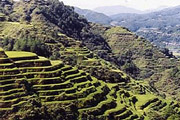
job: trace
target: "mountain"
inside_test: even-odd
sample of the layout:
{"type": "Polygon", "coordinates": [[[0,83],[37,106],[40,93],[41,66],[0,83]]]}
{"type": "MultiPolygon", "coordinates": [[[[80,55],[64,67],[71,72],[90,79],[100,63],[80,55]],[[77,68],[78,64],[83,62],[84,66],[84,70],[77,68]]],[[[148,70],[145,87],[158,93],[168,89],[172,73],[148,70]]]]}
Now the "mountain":
{"type": "Polygon", "coordinates": [[[75,12],[76,12],[81,15],[82,15],[90,22],[104,24],[110,24],[112,21],[112,19],[106,15],[101,13],[95,12],[91,10],[86,9],[82,9],[75,7],[75,12]]]}
{"type": "Polygon", "coordinates": [[[179,110],[179,105],[177,102],[171,101],[166,100],[153,94],[148,87],[140,82],[131,80],[131,83],[122,82],[118,84],[112,84],[106,83],[91,76],[86,73],[85,72],[64,64],[61,60],[49,60],[43,57],[38,56],[34,53],[18,51],[3,51],[1,48],[1,56],[0,58],[5,60],[0,62],[1,68],[1,77],[0,96],[1,100],[0,109],[0,119],[29,119],[33,120],[38,118],[39,120],[56,119],[54,120],[65,119],[69,120],[71,119],[76,120],[89,118],[98,120],[103,119],[153,119],[157,117],[161,119],[168,118],[178,118],[180,114],[176,111],[179,110]],[[127,89],[133,89],[133,92],[131,92],[127,89]],[[162,108],[165,112],[159,112],[162,108]],[[142,111],[146,112],[145,116],[142,111]],[[156,111],[159,111],[157,116],[156,111]]]}
{"type": "Polygon", "coordinates": [[[123,71],[124,71],[136,79],[142,80],[142,79],[149,82],[149,84],[153,86],[159,90],[165,92],[169,91],[167,96],[172,96],[172,92],[176,94],[179,91],[177,83],[173,82],[178,81],[180,72],[179,68],[177,67],[179,64],[178,59],[177,59],[170,53],[168,49],[160,49],[160,48],[141,37],[136,36],[136,35],[128,30],[128,29],[120,27],[115,27],[105,28],[102,26],[96,26],[97,32],[98,30],[100,34],[104,34],[103,35],[115,56],[119,61],[116,64],[120,66],[123,71]],[[176,91],[175,89],[171,90],[169,90],[176,86],[176,91]],[[170,82],[167,80],[172,80],[175,81],[170,83],[170,82]]]}
{"type": "Polygon", "coordinates": [[[178,7],[169,8],[156,12],[145,14],[120,14],[112,16],[113,20],[117,21],[117,25],[123,26],[126,27],[135,32],[139,35],[144,37],[145,38],[146,38],[157,45],[162,47],[166,47],[170,49],[172,51],[179,51],[179,46],[180,42],[179,41],[180,37],[179,35],[180,29],[179,31],[180,16],[179,18],[180,12],[180,6],[176,6],[178,7]]]}
{"type": "Polygon", "coordinates": [[[102,13],[109,16],[121,13],[139,13],[137,14],[142,13],[142,11],[134,9],[135,8],[131,8],[123,6],[117,5],[119,6],[106,6],[95,8],[94,11],[101,13],[102,13]]]}
{"type": "Polygon", "coordinates": [[[0,46],[4,48],[0,50],[0,119],[13,119],[32,120],[36,119],[43,120],[53,119],[56,120],[80,120],[85,119],[96,120],[113,119],[111,120],[128,119],[146,119],[177,119],[180,117],[179,88],[180,71],[179,66],[179,60],[175,57],[166,49],[161,49],[151,43],[145,39],[137,35],[126,28],[115,26],[106,26],[94,23],[90,23],[83,17],[75,12],[73,7],[67,6],[57,0],[22,0],[18,2],[3,0],[0,7],[3,12],[1,12],[0,29],[0,46]]]}

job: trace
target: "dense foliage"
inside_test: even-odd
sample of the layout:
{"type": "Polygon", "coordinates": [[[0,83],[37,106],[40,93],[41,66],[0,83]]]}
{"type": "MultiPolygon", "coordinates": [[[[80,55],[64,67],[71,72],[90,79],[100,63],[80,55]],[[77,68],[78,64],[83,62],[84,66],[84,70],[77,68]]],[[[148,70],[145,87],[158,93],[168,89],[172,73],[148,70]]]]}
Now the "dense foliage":
{"type": "Polygon", "coordinates": [[[2,13],[6,15],[10,14],[12,11],[13,0],[0,0],[0,13],[2,13]]]}
{"type": "Polygon", "coordinates": [[[28,38],[30,39],[24,39],[22,38],[14,40],[15,39],[6,38],[4,39],[3,40],[3,47],[7,50],[13,51],[11,50],[20,51],[30,51],[38,54],[39,55],[49,57],[51,54],[48,50],[45,44],[40,41],[41,40],[32,39],[28,38]]]}
{"type": "Polygon", "coordinates": [[[11,120],[37,120],[35,119],[42,120],[71,120],[69,119],[77,120],[78,116],[78,113],[76,105],[73,103],[67,106],[59,105],[60,104],[55,105],[51,105],[45,106],[47,105],[42,105],[40,101],[36,98],[31,98],[33,99],[29,99],[27,103],[20,107],[22,108],[19,111],[18,109],[13,112],[17,114],[13,114],[5,113],[0,117],[4,116],[4,118],[11,120]]]}
{"type": "MultiPolygon", "coordinates": [[[[57,0],[22,0],[13,4],[13,10],[7,14],[8,19],[5,19],[0,22],[0,33],[1,45],[7,50],[21,50],[35,52],[39,55],[50,57],[52,59],[57,59],[61,58],[64,63],[77,67],[77,69],[69,66],[57,65],[57,61],[49,61],[41,56],[39,61],[36,56],[32,58],[30,62],[27,60],[22,60],[16,61],[11,64],[4,64],[11,68],[6,70],[3,65],[2,75],[7,74],[11,77],[11,70],[17,70],[12,72],[15,76],[10,82],[14,82],[21,85],[25,91],[25,96],[29,95],[35,98],[28,101],[20,111],[16,110],[16,115],[9,116],[15,119],[33,119],[37,118],[44,119],[78,119],[77,116],[86,119],[117,119],[121,119],[126,117],[143,119],[145,116],[153,119],[157,118],[161,119],[171,117],[176,119],[179,108],[178,104],[171,102],[165,100],[166,96],[174,97],[174,99],[178,99],[180,90],[178,89],[179,85],[180,71],[178,67],[179,63],[177,59],[170,53],[168,49],[160,49],[141,37],[139,37],[125,28],[119,27],[106,26],[88,23],[86,19],[75,13],[73,7],[67,6],[57,0]],[[27,80],[22,83],[17,83],[15,75],[25,74],[29,82],[30,80],[37,92],[31,91],[31,85],[27,85],[27,80]],[[165,114],[159,109],[168,108],[172,106],[177,109],[170,115],[165,114]],[[41,103],[55,103],[54,100],[58,103],[67,102],[67,106],[56,105],[52,106],[45,106],[41,103]],[[138,113],[141,115],[136,115],[138,110],[142,110],[149,105],[153,110],[151,114],[146,111],[138,113]],[[81,116],[78,115],[78,111],[81,111],[81,116]],[[85,70],[88,74],[78,69],[85,70]],[[15,63],[15,69],[11,65],[15,63]],[[128,73],[131,77],[124,73],[128,73]],[[120,114],[124,111],[126,113],[120,114]],[[25,65],[26,67],[20,68],[25,65]],[[90,76],[95,76],[96,78],[90,76]],[[47,79],[42,78],[47,77],[47,79]],[[135,81],[135,79],[140,81],[135,81]],[[157,97],[154,93],[158,95],[157,97]]],[[[3,89],[11,89],[11,87],[2,85],[3,89]]],[[[5,78],[2,84],[9,84],[5,78]]],[[[12,62],[8,58],[6,62],[12,62]]],[[[6,99],[12,99],[5,95],[6,99]]],[[[9,107],[15,104],[12,102],[9,107]]],[[[0,7],[4,10],[4,6],[0,7]]],[[[4,11],[2,14],[6,14],[4,11]]],[[[7,105],[2,107],[7,107],[7,105]]],[[[19,104],[14,105],[18,106],[19,104]]]]}

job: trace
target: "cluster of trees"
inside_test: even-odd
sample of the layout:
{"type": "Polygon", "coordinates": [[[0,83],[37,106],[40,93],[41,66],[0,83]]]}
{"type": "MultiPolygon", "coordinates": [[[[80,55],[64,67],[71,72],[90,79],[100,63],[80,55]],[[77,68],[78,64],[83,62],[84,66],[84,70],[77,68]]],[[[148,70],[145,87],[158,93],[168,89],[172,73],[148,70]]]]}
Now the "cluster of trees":
{"type": "MultiPolygon", "coordinates": [[[[67,6],[62,3],[64,2],[60,2],[57,0],[50,0],[46,1],[41,1],[41,3],[44,3],[40,6],[37,6],[36,11],[38,7],[38,13],[37,11],[35,12],[39,15],[40,14],[44,16],[46,20],[45,22],[49,22],[52,23],[60,28],[61,33],[67,34],[66,35],[76,39],[81,40],[86,44],[89,49],[93,50],[102,49],[109,50],[109,48],[106,42],[103,37],[97,34],[94,34],[93,31],[89,30],[91,29],[91,27],[86,19],[75,12],[73,7],[67,6]],[[45,3],[46,5],[46,6],[44,5],[45,3]]],[[[32,18],[33,18],[32,14],[31,17],[32,18]]],[[[37,16],[36,13],[35,16],[37,16]]]]}
{"type": "Polygon", "coordinates": [[[162,48],[160,49],[162,53],[163,53],[170,58],[175,58],[175,57],[172,52],[168,51],[170,50],[166,48],[162,48]]]}
{"type": "Polygon", "coordinates": [[[60,28],[61,28],[62,31],[60,32],[64,33],[69,36],[77,38],[80,38],[80,36],[79,34],[86,25],[88,25],[88,24],[87,20],[80,16],[76,13],[74,12],[74,8],[69,6],[64,5],[63,2],[59,2],[58,0],[47,0],[49,1],[45,1],[42,3],[47,5],[45,6],[46,5],[39,6],[39,11],[38,13],[43,15],[47,20],[48,21],[54,24],[60,28]]]}
{"type": "Polygon", "coordinates": [[[125,78],[122,78],[122,74],[118,72],[112,71],[110,69],[106,68],[97,68],[95,67],[93,68],[94,67],[90,68],[89,73],[93,76],[99,79],[109,83],[114,83],[125,82],[129,82],[130,80],[130,78],[129,77],[125,78]]]}
{"type": "Polygon", "coordinates": [[[125,72],[129,74],[133,77],[137,77],[140,73],[140,69],[136,66],[132,60],[132,55],[134,54],[130,51],[128,51],[124,53],[120,56],[119,56],[118,60],[121,67],[122,65],[122,68],[125,72]]]}
{"type": "Polygon", "coordinates": [[[3,48],[4,46],[5,50],[9,50],[24,51],[28,51],[33,52],[41,56],[44,56],[49,57],[51,55],[45,44],[46,43],[44,43],[39,40],[30,38],[28,39],[22,38],[22,39],[20,38],[15,40],[10,38],[7,38],[3,39],[3,48]]]}
{"type": "MultiPolygon", "coordinates": [[[[9,113],[3,112],[2,116],[1,117],[0,115],[0,120],[1,118],[3,119],[20,120],[54,120],[78,120],[78,114],[79,116],[78,109],[75,104],[75,103],[70,104],[65,106],[63,105],[58,104],[50,105],[42,105],[39,99],[35,97],[30,99],[29,99],[26,104],[23,104],[19,109],[13,110],[13,113],[9,113]]],[[[1,115],[1,113],[0,114],[1,115]]]]}
{"type": "Polygon", "coordinates": [[[177,112],[173,109],[174,108],[170,106],[168,107],[160,114],[160,113],[153,110],[153,109],[150,111],[148,111],[148,116],[150,120],[178,120],[180,117],[179,113],[178,115],[177,112]]]}
{"type": "Polygon", "coordinates": [[[3,13],[7,15],[12,12],[12,10],[13,0],[0,0],[0,13],[3,13]]]}
{"type": "MultiPolygon", "coordinates": [[[[87,20],[75,12],[73,7],[67,6],[62,3],[64,2],[59,2],[59,0],[47,0],[49,1],[43,0],[21,0],[23,1],[17,3],[16,1],[14,4],[14,8],[21,9],[23,10],[14,10],[10,16],[11,21],[21,22],[29,24],[29,23],[34,24],[39,24],[38,22],[44,26],[44,25],[48,25],[48,28],[52,28],[54,31],[58,31],[78,40],[82,40],[85,45],[91,50],[103,49],[104,50],[110,51],[110,49],[105,40],[101,35],[95,34],[91,31],[91,27],[87,20]]],[[[15,45],[17,46],[15,47],[19,49],[19,45],[15,45]]],[[[30,50],[30,48],[28,48],[24,50],[30,50]]],[[[45,34],[49,33],[47,30],[45,34]]],[[[41,41],[45,42],[44,40],[41,41]]],[[[30,34],[32,33],[27,33],[30,34]]],[[[17,44],[19,43],[18,41],[17,44]]]]}

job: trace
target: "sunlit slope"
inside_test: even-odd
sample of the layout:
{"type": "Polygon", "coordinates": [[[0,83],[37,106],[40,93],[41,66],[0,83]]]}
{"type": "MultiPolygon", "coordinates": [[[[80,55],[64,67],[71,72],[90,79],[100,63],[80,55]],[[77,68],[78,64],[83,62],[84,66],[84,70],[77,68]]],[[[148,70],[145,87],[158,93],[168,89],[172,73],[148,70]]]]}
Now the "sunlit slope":
{"type": "Polygon", "coordinates": [[[131,120],[134,119],[147,119],[151,117],[149,113],[150,110],[156,111],[160,113],[167,109],[171,106],[176,110],[176,113],[179,113],[179,106],[176,102],[168,101],[160,97],[156,97],[150,90],[150,89],[146,84],[141,82],[137,82],[131,79],[130,83],[123,82],[115,83],[117,84],[106,83],[93,77],[82,71],[70,66],[65,65],[60,61],[50,61],[43,57],[37,56],[36,54],[27,52],[10,51],[4,52],[1,48],[0,77],[0,113],[2,114],[6,111],[18,111],[23,105],[27,104],[28,100],[34,97],[38,97],[43,105],[52,105],[61,104],[68,105],[72,103],[72,102],[76,103],[79,113],[79,119],[110,119],[114,120],[127,119],[131,120]]]}
{"type": "Polygon", "coordinates": [[[136,35],[127,29],[119,26],[105,26],[93,23],[88,23],[86,19],[74,12],[73,8],[65,5],[61,2],[57,0],[21,0],[18,2],[12,2],[12,0],[4,0],[0,2],[0,45],[6,50],[29,51],[37,53],[38,55],[47,57],[51,59],[62,59],[67,64],[74,66],[87,72],[99,79],[111,83],[126,81],[128,81],[126,75],[120,75],[126,73],[137,80],[143,80],[148,79],[149,85],[160,91],[160,94],[166,94],[166,96],[176,99],[179,99],[179,92],[180,94],[179,85],[180,74],[179,61],[166,49],[161,49],[142,38],[136,35]],[[121,80],[117,79],[122,76],[121,80]],[[7,5],[9,9],[5,9],[7,5]],[[79,44],[79,48],[75,45],[79,44]]]}
{"type": "MultiPolygon", "coordinates": [[[[119,61],[115,64],[118,64],[122,70],[130,75],[135,79],[146,80],[148,81],[150,86],[152,86],[157,89],[160,93],[160,94],[164,94],[164,93],[169,97],[176,99],[179,99],[179,86],[180,71],[179,66],[179,60],[174,56],[166,49],[160,48],[143,38],[137,35],[125,28],[121,27],[113,26],[115,27],[106,27],[101,25],[93,24],[93,27],[97,29],[93,31],[95,32],[99,31],[97,33],[102,34],[108,43],[112,51],[112,52],[117,59],[119,61]]],[[[113,61],[106,58],[103,58],[111,62],[113,61]]]]}

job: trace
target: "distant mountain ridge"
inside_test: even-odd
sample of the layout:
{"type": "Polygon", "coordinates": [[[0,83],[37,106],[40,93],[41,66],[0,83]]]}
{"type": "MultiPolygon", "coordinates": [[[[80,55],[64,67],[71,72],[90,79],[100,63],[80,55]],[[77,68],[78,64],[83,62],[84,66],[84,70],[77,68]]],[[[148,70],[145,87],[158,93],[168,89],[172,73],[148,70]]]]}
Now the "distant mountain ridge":
{"type": "Polygon", "coordinates": [[[121,13],[138,13],[138,14],[142,13],[142,11],[132,8],[118,5],[116,6],[107,6],[95,8],[94,11],[98,12],[103,13],[109,16],[121,13]]]}
{"type": "Polygon", "coordinates": [[[123,26],[128,28],[132,31],[136,32],[137,34],[142,36],[160,46],[169,48],[170,49],[173,51],[178,51],[180,42],[180,34],[179,36],[180,28],[179,30],[180,22],[180,6],[175,6],[177,7],[167,8],[160,11],[144,14],[119,14],[111,16],[113,20],[117,21],[117,25],[123,26]]]}
{"type": "Polygon", "coordinates": [[[156,9],[148,10],[143,11],[137,10],[133,8],[122,6],[118,5],[120,6],[107,6],[95,8],[94,10],[86,9],[82,9],[78,7],[74,7],[75,12],[76,12],[81,15],[85,17],[89,22],[97,23],[109,25],[118,25],[116,20],[116,16],[117,17],[119,16],[123,18],[125,17],[126,19],[126,16],[131,17],[137,16],[138,15],[151,13],[163,10],[169,8],[166,6],[162,6],[156,9]]]}
{"type": "Polygon", "coordinates": [[[101,13],[102,13],[108,16],[112,16],[120,14],[145,14],[149,13],[156,12],[166,9],[170,8],[172,7],[165,6],[161,6],[157,8],[153,9],[141,10],[137,10],[139,9],[124,6],[118,5],[114,6],[106,6],[98,7],[93,10],[94,11],[101,13]]]}
{"type": "Polygon", "coordinates": [[[90,22],[104,24],[110,24],[112,21],[112,19],[108,16],[102,13],[99,13],[91,10],[85,9],[81,9],[77,7],[75,7],[75,12],[76,12],[81,15],[82,15],[90,22]]]}

